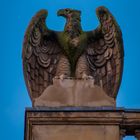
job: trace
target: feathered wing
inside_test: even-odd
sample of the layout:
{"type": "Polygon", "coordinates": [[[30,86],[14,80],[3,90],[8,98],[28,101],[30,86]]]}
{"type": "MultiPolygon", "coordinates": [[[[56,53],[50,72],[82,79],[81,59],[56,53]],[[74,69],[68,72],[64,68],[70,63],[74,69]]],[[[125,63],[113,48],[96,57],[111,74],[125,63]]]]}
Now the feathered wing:
{"type": "Polygon", "coordinates": [[[47,11],[45,10],[41,10],[33,17],[27,29],[24,40],[22,56],[23,58],[23,63],[24,75],[29,94],[30,94],[31,99],[33,100],[41,95],[41,94],[48,85],[52,83],[52,78],[55,76],[57,64],[61,53],[62,51],[60,46],[57,40],[57,37],[55,32],[49,30],[46,26],[45,19],[46,21],[47,11]]]}
{"type": "Polygon", "coordinates": [[[90,74],[94,77],[95,81],[95,84],[103,88],[106,93],[110,96],[114,98],[116,98],[117,94],[120,84],[122,76],[123,64],[123,55],[124,57],[123,45],[122,34],[120,29],[115,19],[111,13],[104,7],[99,7],[96,12],[97,12],[97,15],[100,22],[100,26],[95,30],[87,33],[88,39],[88,46],[86,50],[86,56],[87,60],[90,70],[90,74]]]}

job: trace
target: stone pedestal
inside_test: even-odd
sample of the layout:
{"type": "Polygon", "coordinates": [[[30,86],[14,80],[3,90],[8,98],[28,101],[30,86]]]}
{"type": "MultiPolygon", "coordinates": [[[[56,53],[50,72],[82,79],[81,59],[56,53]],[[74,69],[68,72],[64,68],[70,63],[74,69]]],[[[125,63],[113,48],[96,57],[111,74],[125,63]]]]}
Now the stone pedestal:
{"type": "Polygon", "coordinates": [[[120,132],[120,140],[124,140],[122,139],[124,138],[126,134],[126,130],[125,129],[121,129],[120,132]]]}
{"type": "Polygon", "coordinates": [[[26,109],[25,120],[25,140],[66,140],[64,139],[71,140],[104,140],[102,139],[109,140],[118,140],[122,139],[122,130],[124,130],[126,135],[135,135],[138,130],[140,130],[140,111],[138,110],[128,110],[117,108],[118,109],[112,108],[107,108],[77,107],[63,107],[52,108],[42,107],[40,108],[30,108],[26,109]]]}
{"type": "Polygon", "coordinates": [[[103,139],[110,140],[119,140],[119,127],[115,126],[95,125],[70,125],[65,124],[61,125],[55,125],[37,126],[33,126],[32,133],[33,137],[31,138],[34,140],[105,140],[103,139]]]}
{"type": "Polygon", "coordinates": [[[101,87],[94,85],[94,80],[82,80],[68,79],[64,79],[63,81],[59,79],[54,79],[53,81],[53,85],[51,85],[45,89],[41,96],[35,99],[33,103],[33,106],[41,106],[58,107],[75,106],[75,107],[80,106],[97,107],[110,106],[114,107],[116,106],[116,102],[115,99],[107,95],[101,87]]]}
{"type": "Polygon", "coordinates": [[[140,140],[140,127],[138,131],[137,129],[135,132],[135,137],[138,139],[136,140],[140,140]]]}

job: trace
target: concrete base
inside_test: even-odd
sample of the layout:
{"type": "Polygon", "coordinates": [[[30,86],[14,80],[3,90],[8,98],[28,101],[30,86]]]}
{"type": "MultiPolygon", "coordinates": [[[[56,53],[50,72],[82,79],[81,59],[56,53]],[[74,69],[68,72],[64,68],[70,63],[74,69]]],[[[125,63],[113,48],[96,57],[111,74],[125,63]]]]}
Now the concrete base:
{"type": "Polygon", "coordinates": [[[52,108],[48,108],[44,107],[46,108],[34,108],[26,109],[25,120],[25,140],[79,140],[84,140],[88,139],[93,140],[120,140],[121,130],[125,130],[127,136],[128,135],[135,135],[135,132],[140,130],[140,110],[129,110],[110,108],[100,108],[78,107],[52,108]]]}
{"type": "Polygon", "coordinates": [[[33,126],[32,132],[33,136],[33,140],[105,140],[119,140],[119,128],[118,126],[114,126],[96,125],[48,125],[44,126],[44,125],[42,126],[33,126]]]}
{"type": "Polygon", "coordinates": [[[94,81],[92,79],[86,80],[65,79],[63,81],[59,79],[54,79],[53,81],[53,85],[50,85],[42,94],[39,98],[35,99],[34,103],[33,105],[37,107],[38,106],[56,107],[75,106],[84,106],[93,107],[110,106],[114,107],[116,106],[116,102],[115,99],[108,96],[107,93],[105,93],[101,87],[97,86],[94,85],[94,81]]]}

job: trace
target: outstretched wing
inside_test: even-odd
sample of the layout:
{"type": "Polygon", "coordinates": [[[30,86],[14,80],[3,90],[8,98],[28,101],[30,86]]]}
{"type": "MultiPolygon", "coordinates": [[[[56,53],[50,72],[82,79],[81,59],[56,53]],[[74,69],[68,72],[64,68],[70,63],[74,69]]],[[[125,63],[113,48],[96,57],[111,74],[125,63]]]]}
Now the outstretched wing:
{"type": "Polygon", "coordinates": [[[103,88],[106,93],[110,96],[114,98],[116,98],[117,94],[120,84],[122,76],[123,64],[123,55],[124,57],[123,45],[122,34],[120,29],[115,19],[111,13],[104,7],[99,7],[96,12],[97,12],[97,15],[100,22],[100,26],[95,30],[90,32],[87,32],[88,40],[88,46],[86,52],[86,56],[89,66],[90,70],[90,74],[94,77],[95,81],[95,84],[103,88]]]}
{"type": "Polygon", "coordinates": [[[56,33],[48,29],[46,26],[45,19],[46,21],[47,11],[45,10],[41,10],[33,17],[27,29],[24,40],[22,56],[23,58],[23,63],[24,75],[29,94],[30,94],[31,99],[33,100],[38,97],[39,97],[46,87],[52,83],[52,78],[55,76],[57,64],[60,55],[62,51],[60,46],[57,40],[57,36],[56,33]]]}

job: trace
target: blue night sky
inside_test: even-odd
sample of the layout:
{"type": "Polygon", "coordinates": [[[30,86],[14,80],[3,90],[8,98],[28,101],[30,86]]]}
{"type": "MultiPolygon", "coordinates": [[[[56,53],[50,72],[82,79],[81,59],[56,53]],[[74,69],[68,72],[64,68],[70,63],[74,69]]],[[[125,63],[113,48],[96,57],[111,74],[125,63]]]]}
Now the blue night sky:
{"type": "MultiPolygon", "coordinates": [[[[140,0],[2,0],[0,2],[0,48],[1,52],[0,57],[0,62],[1,66],[0,71],[0,91],[1,95],[0,102],[0,139],[5,140],[23,140],[24,128],[24,115],[25,107],[30,107],[31,103],[25,85],[23,76],[21,55],[22,49],[22,44],[25,31],[31,18],[35,13],[41,9],[46,9],[50,12],[47,20],[47,24],[50,29],[59,30],[63,30],[65,20],[61,17],[56,17],[56,11],[61,8],[73,8],[78,9],[82,11],[82,26],[84,30],[92,30],[98,26],[98,21],[95,13],[95,9],[99,6],[103,5],[110,9],[110,10],[116,18],[121,28],[123,33],[125,54],[124,72],[121,86],[117,100],[117,107],[134,108],[140,108],[140,81],[139,83],[140,77],[140,44],[140,6],[140,0]]],[[[134,138],[129,137],[124,140],[133,140],[134,138]]]]}

